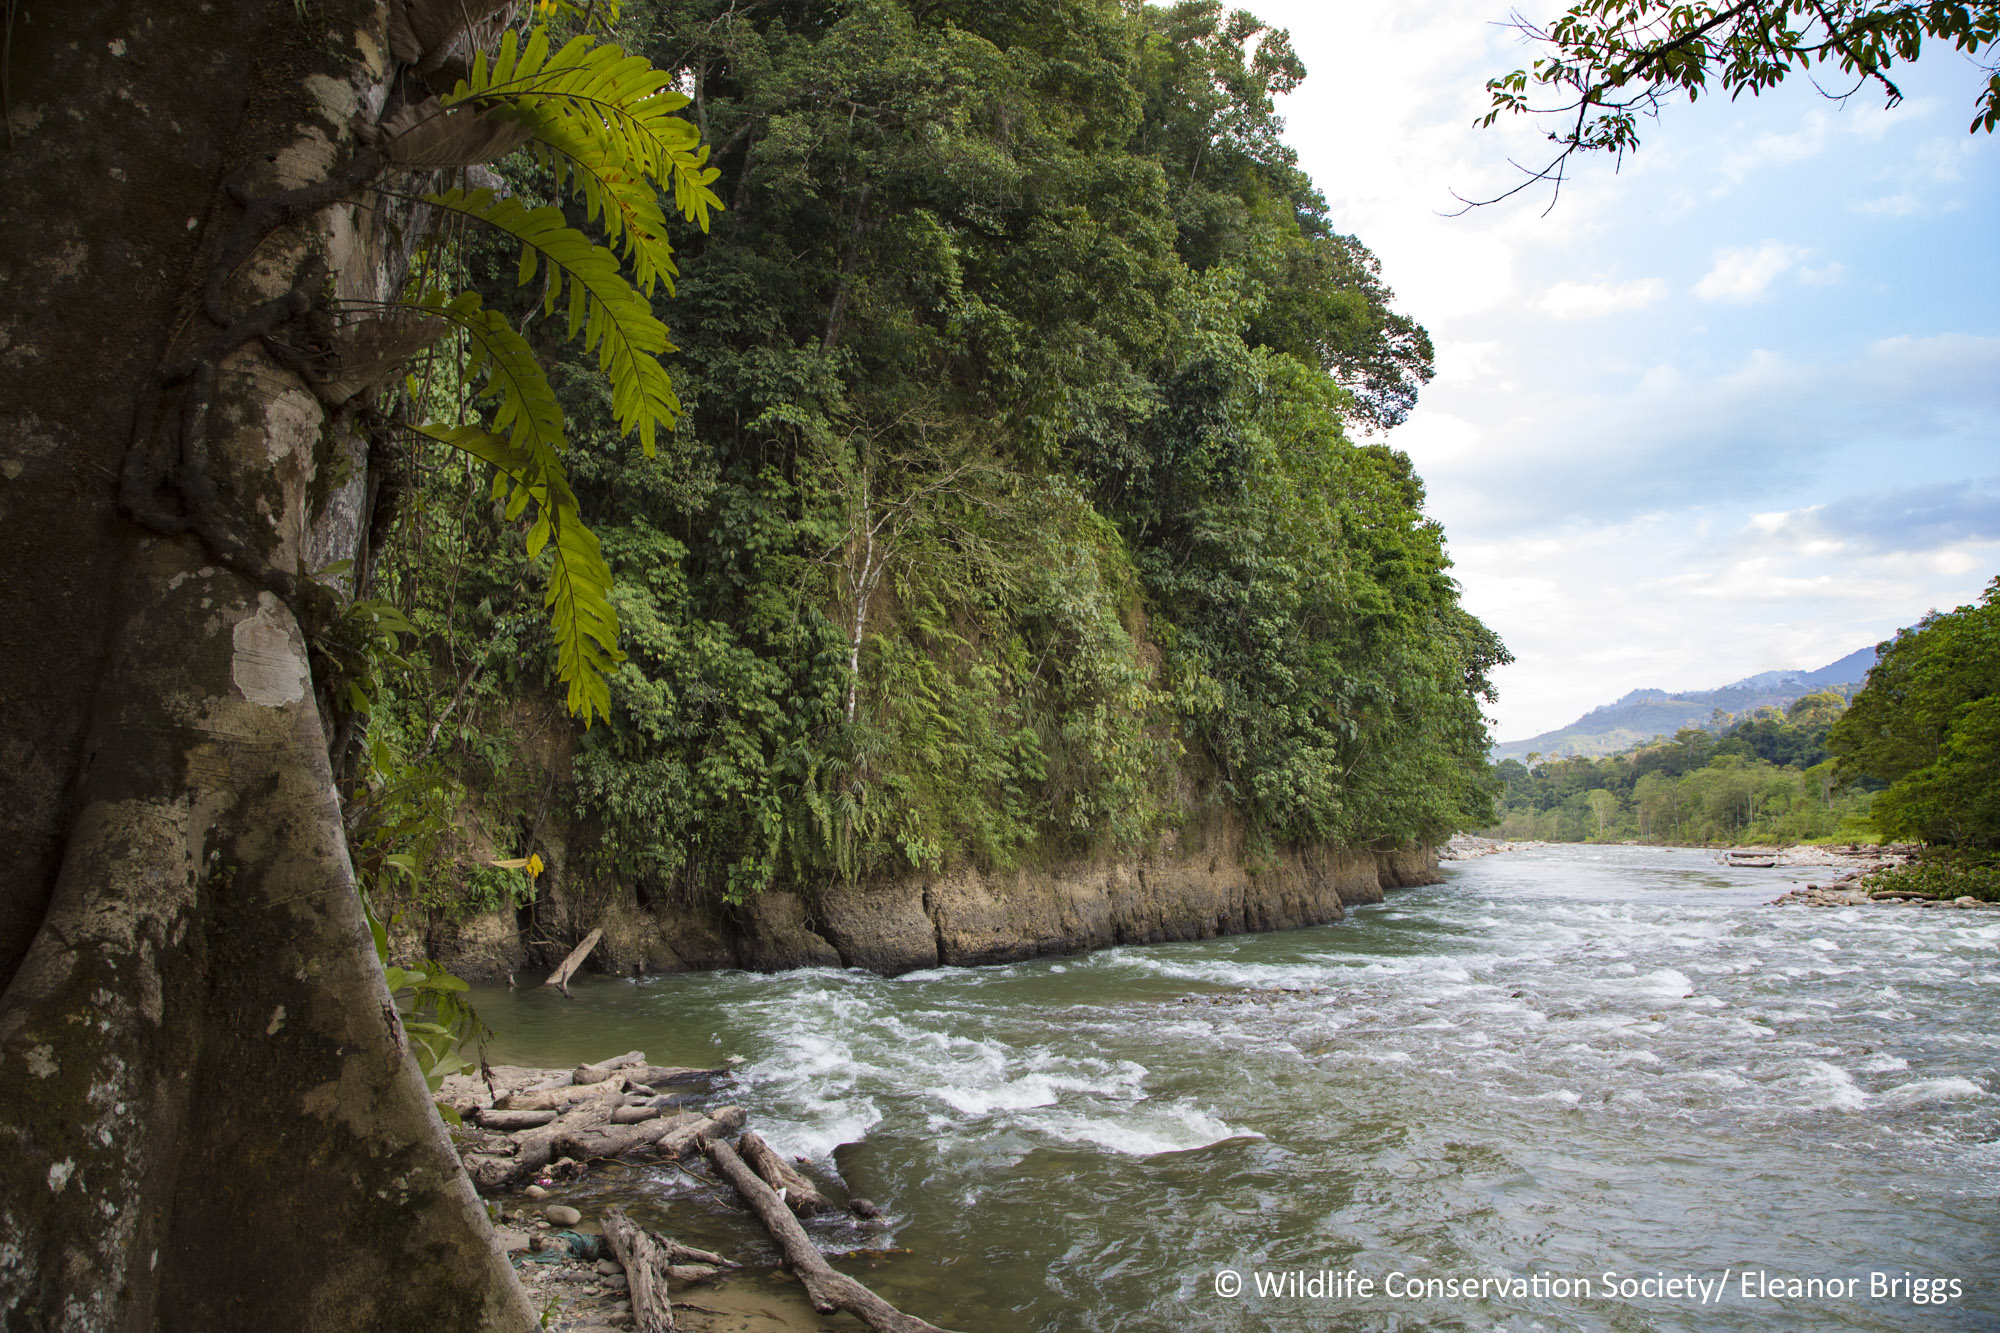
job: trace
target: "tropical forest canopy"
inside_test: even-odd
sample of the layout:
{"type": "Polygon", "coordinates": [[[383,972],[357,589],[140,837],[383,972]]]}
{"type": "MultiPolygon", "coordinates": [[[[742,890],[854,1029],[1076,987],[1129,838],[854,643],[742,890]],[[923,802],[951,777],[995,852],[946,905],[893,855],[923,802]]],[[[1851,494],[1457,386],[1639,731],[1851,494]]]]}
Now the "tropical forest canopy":
{"type": "MultiPolygon", "coordinates": [[[[680,78],[721,205],[705,231],[674,229],[675,261],[650,296],[679,350],[667,358],[681,414],[650,455],[624,434],[611,390],[507,245],[458,232],[435,252],[523,334],[555,386],[566,420],[568,481],[609,565],[622,660],[608,660],[609,709],[586,726],[565,715],[538,571],[483,463],[428,439],[415,440],[380,586],[416,631],[384,664],[354,831],[365,868],[394,855],[437,907],[491,906],[530,890],[515,871],[452,868],[538,852],[560,826],[572,867],[654,894],[741,896],[778,882],[1103,851],[1222,812],[1262,843],[1399,844],[1490,819],[1483,698],[1505,649],[1459,602],[1442,538],[1408,458],[1377,438],[1405,416],[1432,370],[1428,335],[1398,310],[1369,249],[1331,225],[1325,200],[1281,140],[1275,100],[1306,75],[1283,33],[1208,2],[1159,7],[1102,0],[836,4],[647,0],[625,4],[611,38],[680,78]]],[[[520,153],[499,165],[514,198],[585,215],[541,157],[520,153]]],[[[440,343],[412,385],[441,400],[464,378],[462,339],[440,343]]]]}

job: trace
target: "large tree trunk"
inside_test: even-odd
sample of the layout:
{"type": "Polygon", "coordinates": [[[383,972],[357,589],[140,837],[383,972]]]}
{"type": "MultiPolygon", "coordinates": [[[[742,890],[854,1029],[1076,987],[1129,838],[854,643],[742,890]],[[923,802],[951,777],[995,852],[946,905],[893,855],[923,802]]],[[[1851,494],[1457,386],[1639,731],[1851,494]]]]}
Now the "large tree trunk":
{"type": "MultiPolygon", "coordinates": [[[[11,147],[0,150],[0,682],[0,832],[11,864],[0,893],[0,1317],[7,1329],[528,1329],[535,1321],[456,1160],[409,1053],[361,920],[303,634],[276,581],[202,539],[131,521],[117,503],[130,440],[150,440],[182,410],[185,387],[149,394],[155,367],[214,344],[199,287],[242,211],[225,179],[262,194],[319,180],[353,154],[353,117],[378,113],[390,86],[387,10],[379,0],[148,5],[129,0],[14,0],[10,48],[11,147]]],[[[355,554],[365,526],[367,448],[254,339],[222,357],[206,414],[207,476],[245,549],[282,576],[355,554]]],[[[284,226],[232,275],[228,303],[239,310],[286,291],[316,255],[342,295],[383,296],[401,271],[400,233],[373,225],[373,212],[340,204],[284,226]]]]}

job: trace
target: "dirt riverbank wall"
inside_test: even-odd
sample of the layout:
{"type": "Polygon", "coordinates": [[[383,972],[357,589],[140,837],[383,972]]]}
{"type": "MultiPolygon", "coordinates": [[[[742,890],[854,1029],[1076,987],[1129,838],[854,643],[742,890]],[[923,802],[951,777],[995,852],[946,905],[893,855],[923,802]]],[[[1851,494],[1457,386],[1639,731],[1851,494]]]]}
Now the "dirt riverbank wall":
{"type": "Polygon", "coordinates": [[[587,970],[661,972],[734,968],[769,972],[807,966],[855,967],[890,975],[941,965],[995,964],[1109,947],[1308,927],[1340,920],[1348,906],[1380,902],[1386,889],[1439,882],[1436,849],[1374,850],[1299,849],[1251,858],[1234,838],[1185,849],[1170,841],[1144,856],[1003,871],[963,869],[824,887],[809,893],[768,890],[742,905],[642,903],[605,885],[572,895],[556,884],[529,913],[488,913],[399,942],[398,953],[427,953],[467,977],[494,977],[552,967],[569,945],[596,926],[605,932],[587,970]]]}

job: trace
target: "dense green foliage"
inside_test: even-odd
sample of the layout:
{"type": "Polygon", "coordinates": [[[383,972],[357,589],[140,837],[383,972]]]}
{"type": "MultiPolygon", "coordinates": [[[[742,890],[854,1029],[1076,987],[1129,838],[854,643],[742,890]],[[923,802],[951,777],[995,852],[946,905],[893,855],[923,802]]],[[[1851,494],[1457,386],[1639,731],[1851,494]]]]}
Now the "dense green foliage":
{"type": "Polygon", "coordinates": [[[1557,841],[1622,841],[1635,839],[1676,843],[1789,842],[1828,837],[1872,837],[1868,791],[1843,783],[1830,756],[1827,739],[1843,715],[1844,699],[1827,691],[1796,699],[1784,712],[1765,708],[1717,732],[1685,727],[1672,738],[1599,759],[1567,758],[1532,766],[1510,759],[1493,768],[1502,788],[1500,821],[1491,832],[1506,838],[1557,841]]]}
{"type": "MultiPolygon", "coordinates": [[[[378,713],[378,738],[403,761],[444,767],[457,792],[477,791],[460,861],[527,855],[565,824],[568,865],[633,887],[643,897],[747,894],[767,885],[962,861],[994,864],[1122,846],[1213,809],[1233,812],[1266,841],[1411,842],[1490,818],[1481,700],[1504,649],[1459,606],[1442,541],[1407,457],[1349,435],[1400,421],[1431,372],[1428,337],[1391,306],[1372,255],[1329,225],[1324,204],[1279,138],[1273,99],[1304,76],[1283,35],[1210,3],[1157,8],[1102,0],[839,4],[659,0],[625,5],[617,40],[680,79],[726,209],[680,249],[678,284],[651,297],[682,349],[671,359],[681,415],[650,457],[626,441],[622,408],[503,253],[469,238],[456,256],[544,367],[565,412],[566,477],[610,567],[624,660],[608,664],[609,715],[585,732],[542,703],[556,658],[529,591],[538,578],[479,467],[416,467],[384,579],[418,629],[378,713]]],[[[579,208],[543,159],[504,168],[523,207],[579,208]]]]}
{"type": "Polygon", "coordinates": [[[1827,738],[1841,774],[1889,783],[1876,799],[1872,815],[1880,828],[1893,835],[1972,852],[2000,852],[2000,578],[1987,587],[1979,603],[1928,616],[1881,647],[1879,659],[1866,685],[1827,738]]]}

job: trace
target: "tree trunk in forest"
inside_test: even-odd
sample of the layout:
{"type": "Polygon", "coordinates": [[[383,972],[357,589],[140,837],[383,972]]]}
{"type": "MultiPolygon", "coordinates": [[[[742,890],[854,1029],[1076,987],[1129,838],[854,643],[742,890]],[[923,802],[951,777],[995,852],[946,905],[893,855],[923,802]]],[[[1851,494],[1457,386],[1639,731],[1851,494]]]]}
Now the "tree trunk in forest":
{"type": "Polygon", "coordinates": [[[306,340],[294,316],[327,294],[381,299],[399,283],[407,238],[371,209],[341,203],[291,218],[220,289],[239,312],[303,286],[267,331],[217,355],[211,377],[164,383],[153,370],[222,343],[202,299],[203,282],[244,209],[225,181],[258,195],[318,182],[353,157],[356,117],[372,121],[395,94],[384,0],[149,5],[117,0],[12,0],[11,147],[0,151],[0,677],[0,832],[12,861],[0,897],[0,1319],[8,1329],[529,1329],[536,1322],[460,1167],[409,1053],[360,912],[303,631],[283,592],[288,577],[361,552],[371,491],[367,441],[271,352],[306,340]],[[136,523],[120,507],[120,477],[185,412],[207,445],[181,490],[204,477],[242,550],[136,523]]]}

